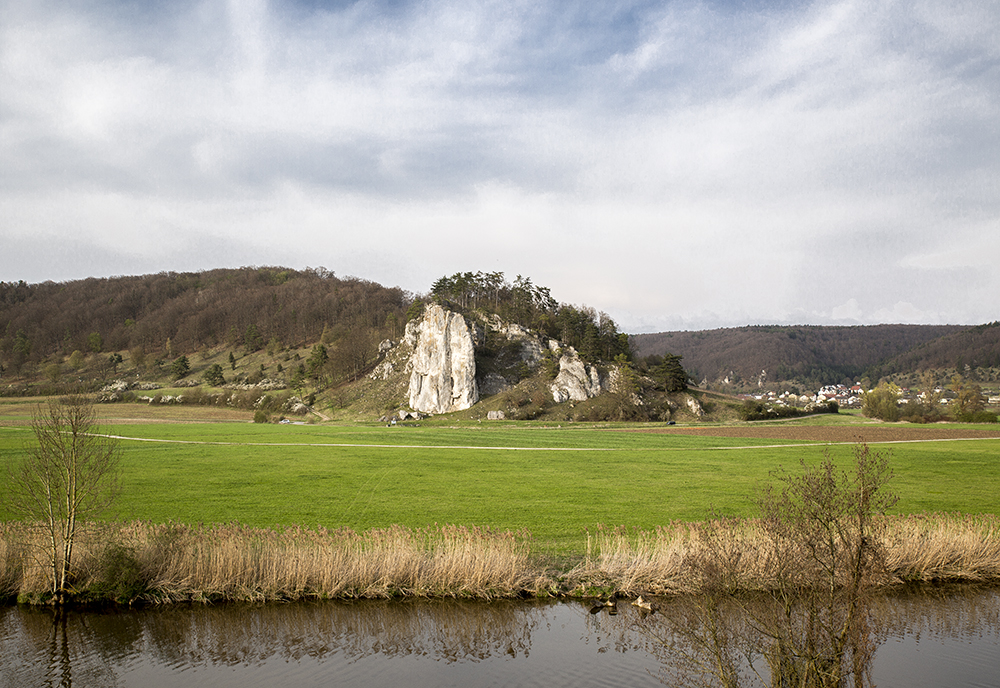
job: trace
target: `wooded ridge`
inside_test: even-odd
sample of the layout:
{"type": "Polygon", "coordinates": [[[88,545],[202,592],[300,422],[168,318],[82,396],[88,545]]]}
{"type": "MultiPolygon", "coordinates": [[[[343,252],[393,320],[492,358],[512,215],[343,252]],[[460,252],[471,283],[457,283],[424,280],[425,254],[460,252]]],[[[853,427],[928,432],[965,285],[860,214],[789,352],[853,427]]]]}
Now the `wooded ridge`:
{"type": "Polygon", "coordinates": [[[874,382],[884,376],[916,373],[923,370],[1000,369],[1000,322],[977,326],[945,325],[799,326],[752,326],[711,330],[669,332],[633,335],[630,340],[635,357],[661,355],[666,352],[683,356],[683,364],[697,381],[724,382],[738,387],[793,379],[808,386],[845,382],[867,376],[874,382]]]}
{"type": "Polygon", "coordinates": [[[632,335],[627,342],[608,315],[556,302],[547,289],[519,276],[510,283],[499,273],[459,273],[437,280],[425,297],[356,277],[339,277],[324,268],[248,267],[191,272],[87,279],[60,283],[0,282],[0,376],[18,376],[24,367],[60,357],[120,352],[166,360],[198,351],[225,349],[248,352],[326,344],[338,358],[335,364],[342,380],[359,374],[378,359],[378,343],[384,339],[399,340],[406,322],[422,310],[423,299],[446,299],[457,308],[484,308],[576,347],[587,358],[609,360],[628,351],[637,362],[652,355],[676,354],[695,382],[721,383],[738,388],[789,380],[808,387],[859,379],[915,374],[923,370],[988,371],[979,376],[982,380],[1000,379],[1000,321],[982,325],[762,326],[632,335]]]}
{"type": "Polygon", "coordinates": [[[0,364],[15,375],[25,363],[36,363],[58,354],[134,351],[170,358],[208,348],[226,347],[251,352],[268,347],[299,347],[322,341],[339,344],[338,348],[365,362],[375,356],[380,337],[399,337],[406,322],[406,311],[414,297],[398,287],[389,288],[355,277],[339,278],[325,268],[298,270],[276,267],[250,267],[189,273],[166,272],[153,275],[87,279],[62,283],[0,283],[0,364]]]}

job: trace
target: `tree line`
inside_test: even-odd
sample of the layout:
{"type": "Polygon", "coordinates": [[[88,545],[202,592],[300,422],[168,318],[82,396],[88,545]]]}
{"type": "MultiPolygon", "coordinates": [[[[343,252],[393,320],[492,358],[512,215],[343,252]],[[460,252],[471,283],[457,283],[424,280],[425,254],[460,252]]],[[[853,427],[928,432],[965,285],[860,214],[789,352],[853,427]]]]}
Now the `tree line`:
{"type": "Polygon", "coordinates": [[[440,302],[445,302],[459,310],[472,310],[499,316],[502,320],[519,324],[537,333],[573,347],[583,359],[593,362],[601,360],[610,361],[621,355],[632,358],[628,335],[620,331],[611,317],[590,307],[561,304],[554,299],[549,288],[534,284],[530,278],[517,275],[513,281],[507,280],[502,272],[461,272],[437,279],[431,286],[430,297],[440,302]]]}

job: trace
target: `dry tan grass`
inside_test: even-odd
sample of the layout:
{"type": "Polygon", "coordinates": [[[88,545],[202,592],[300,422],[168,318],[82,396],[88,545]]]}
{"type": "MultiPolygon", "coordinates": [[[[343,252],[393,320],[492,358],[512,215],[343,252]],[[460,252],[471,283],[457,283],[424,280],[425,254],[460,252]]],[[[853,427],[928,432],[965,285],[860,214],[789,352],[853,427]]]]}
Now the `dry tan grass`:
{"type": "Polygon", "coordinates": [[[890,519],[884,538],[887,556],[887,567],[892,574],[903,580],[938,581],[954,580],[981,581],[1000,578],[1000,524],[995,515],[928,514],[890,519]]]}
{"type": "MultiPolygon", "coordinates": [[[[565,576],[566,582],[579,589],[602,588],[631,596],[640,592],[656,594],[693,593],[703,591],[706,585],[722,584],[733,590],[766,590],[776,585],[775,574],[780,567],[775,559],[785,549],[775,544],[760,522],[752,518],[701,523],[681,523],[651,531],[616,529],[599,529],[592,539],[592,555],[565,576]]],[[[884,559],[882,567],[876,574],[878,584],[888,585],[911,581],[984,581],[1000,579],[1000,524],[993,515],[973,516],[936,514],[920,516],[887,517],[878,525],[884,559]]]]}
{"type": "MultiPolygon", "coordinates": [[[[776,550],[760,522],[750,519],[676,524],[650,531],[600,528],[588,537],[587,557],[576,566],[556,578],[532,553],[527,535],[472,527],[444,526],[417,530],[395,527],[362,533],[294,528],[283,530],[256,529],[235,525],[211,526],[135,523],[88,529],[80,540],[74,569],[76,589],[84,590],[110,581],[105,555],[111,545],[127,553],[141,575],[145,600],[159,602],[191,600],[285,600],[305,598],[380,598],[402,596],[498,598],[537,594],[589,594],[602,591],[621,595],[695,593],[721,583],[731,590],[764,590],[775,585],[776,550]]],[[[909,581],[979,581],[1000,579],[1000,525],[994,516],[933,515],[886,518],[880,531],[885,557],[878,583],[891,584],[909,581]]],[[[38,596],[50,587],[40,532],[18,523],[0,524],[0,595],[38,596]]]]}
{"type": "MultiPolygon", "coordinates": [[[[74,570],[76,590],[84,590],[106,579],[109,574],[102,564],[102,552],[112,543],[125,548],[138,566],[148,592],[143,596],[153,601],[210,600],[281,600],[320,597],[444,596],[489,598],[517,596],[550,583],[531,563],[527,539],[518,534],[455,526],[416,530],[396,527],[359,534],[349,530],[328,531],[294,528],[281,531],[247,528],[237,525],[199,527],[134,523],[88,533],[80,542],[74,570]]],[[[23,573],[16,575],[17,594],[41,593],[47,585],[45,569],[29,557],[20,557],[23,573]]],[[[0,566],[4,552],[20,543],[36,551],[43,544],[36,532],[10,524],[5,527],[0,548],[0,566]]],[[[17,567],[12,560],[6,570],[16,573],[17,567]]]]}

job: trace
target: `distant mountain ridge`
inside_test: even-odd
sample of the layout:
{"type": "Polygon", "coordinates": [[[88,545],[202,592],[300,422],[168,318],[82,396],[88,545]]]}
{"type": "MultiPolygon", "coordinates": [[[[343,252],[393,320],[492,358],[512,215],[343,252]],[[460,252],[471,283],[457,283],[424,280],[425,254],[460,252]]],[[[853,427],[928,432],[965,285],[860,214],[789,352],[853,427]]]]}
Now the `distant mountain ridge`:
{"type": "Polygon", "coordinates": [[[757,386],[757,382],[796,381],[809,385],[837,383],[866,375],[876,381],[881,376],[930,369],[1000,367],[1000,322],[978,326],[942,325],[805,326],[752,326],[699,331],[668,332],[633,335],[630,339],[634,354],[639,357],[669,353],[683,356],[682,364],[698,381],[727,382],[736,386],[757,386]]]}

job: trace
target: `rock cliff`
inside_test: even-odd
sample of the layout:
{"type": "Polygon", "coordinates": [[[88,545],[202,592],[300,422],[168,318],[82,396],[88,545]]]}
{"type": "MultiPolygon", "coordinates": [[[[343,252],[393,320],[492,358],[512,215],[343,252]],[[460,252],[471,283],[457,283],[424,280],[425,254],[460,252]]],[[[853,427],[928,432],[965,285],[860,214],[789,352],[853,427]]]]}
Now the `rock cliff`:
{"type": "Polygon", "coordinates": [[[550,352],[558,357],[559,373],[549,386],[555,402],[588,400],[608,390],[610,382],[595,366],[584,362],[572,347],[560,348],[560,342],[540,338],[530,331],[515,324],[502,323],[497,317],[477,324],[437,303],[426,306],[422,318],[407,323],[404,335],[397,346],[382,345],[383,360],[370,375],[372,380],[383,381],[397,380],[408,387],[408,408],[426,414],[440,414],[469,409],[483,396],[492,396],[509,390],[528,373],[538,370],[550,352]],[[485,369],[477,371],[477,351],[485,360],[485,369]]]}
{"type": "Polygon", "coordinates": [[[559,373],[550,386],[554,399],[558,404],[569,400],[576,401],[584,401],[600,394],[606,386],[597,368],[584,362],[573,348],[569,347],[562,354],[559,360],[559,373]]]}
{"type": "Polygon", "coordinates": [[[412,340],[414,348],[410,361],[409,404],[411,408],[425,413],[438,414],[467,409],[478,401],[479,396],[476,379],[475,343],[474,339],[475,329],[469,325],[463,316],[447,310],[436,304],[430,304],[425,310],[423,317],[419,322],[407,324],[407,338],[412,340]]]}

